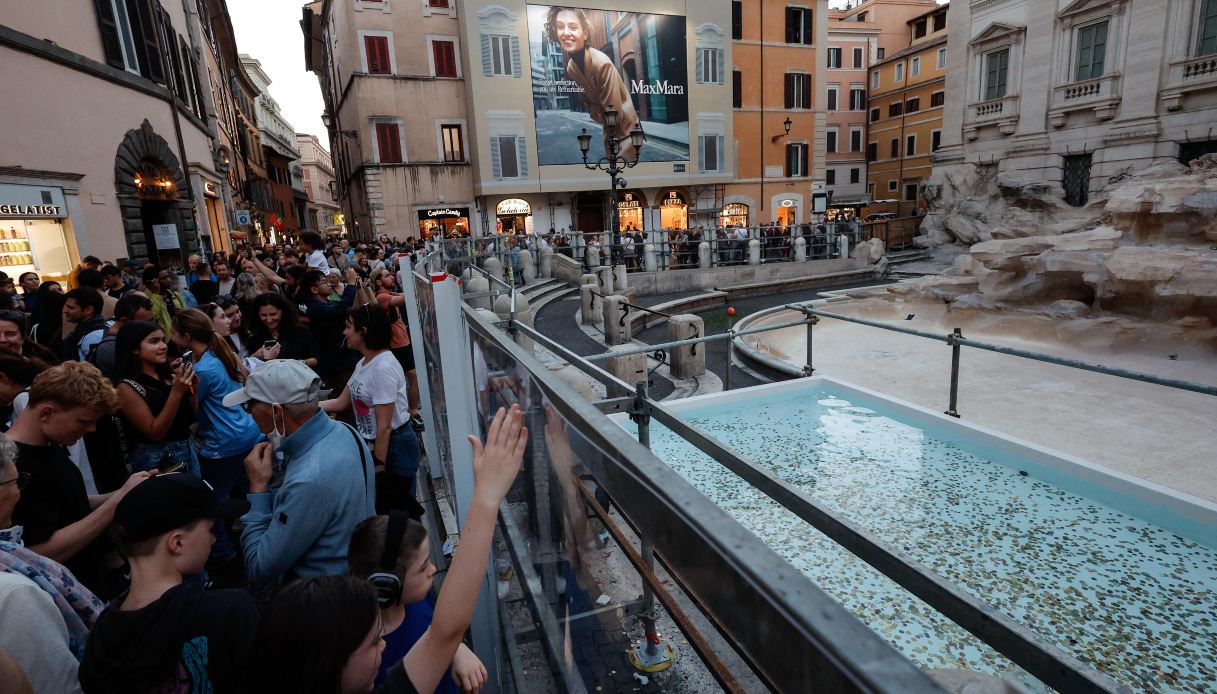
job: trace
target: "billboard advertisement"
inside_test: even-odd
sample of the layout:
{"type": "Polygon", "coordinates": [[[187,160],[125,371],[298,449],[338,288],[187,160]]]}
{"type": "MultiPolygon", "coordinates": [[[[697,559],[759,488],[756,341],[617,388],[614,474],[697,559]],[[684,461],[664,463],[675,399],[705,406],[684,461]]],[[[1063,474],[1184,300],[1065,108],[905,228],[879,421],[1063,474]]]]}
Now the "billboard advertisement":
{"type": "Polygon", "coordinates": [[[539,165],[581,164],[583,160],[577,137],[584,128],[592,137],[588,160],[598,160],[605,155],[605,137],[611,132],[621,140],[621,154],[632,160],[636,154],[628,135],[639,124],[647,137],[639,158],[643,162],[688,161],[689,153],[688,75],[686,53],[686,19],[682,16],[532,4],[527,6],[534,108],[536,113],[537,148],[539,165]],[[606,124],[605,111],[616,110],[616,126],[606,124]]]}

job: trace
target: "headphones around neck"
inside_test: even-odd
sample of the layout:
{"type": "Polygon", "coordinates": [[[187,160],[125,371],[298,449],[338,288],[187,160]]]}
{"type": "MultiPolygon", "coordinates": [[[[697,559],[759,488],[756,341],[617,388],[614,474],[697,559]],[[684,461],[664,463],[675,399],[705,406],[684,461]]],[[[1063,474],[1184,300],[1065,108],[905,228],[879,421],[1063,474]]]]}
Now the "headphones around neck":
{"type": "Polygon", "coordinates": [[[374,588],[379,608],[387,608],[398,604],[401,598],[402,580],[395,572],[400,547],[410,516],[406,512],[399,510],[390,511],[384,547],[380,563],[380,571],[370,575],[367,579],[374,588]]]}

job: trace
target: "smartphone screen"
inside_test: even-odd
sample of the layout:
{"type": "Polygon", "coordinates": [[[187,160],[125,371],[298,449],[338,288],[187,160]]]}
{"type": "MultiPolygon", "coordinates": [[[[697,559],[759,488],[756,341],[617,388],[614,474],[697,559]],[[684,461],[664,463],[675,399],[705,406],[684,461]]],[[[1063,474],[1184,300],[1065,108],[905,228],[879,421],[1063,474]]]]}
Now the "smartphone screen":
{"type": "Polygon", "coordinates": [[[182,471],[185,466],[184,462],[168,458],[158,465],[158,474],[170,474],[182,471]]]}

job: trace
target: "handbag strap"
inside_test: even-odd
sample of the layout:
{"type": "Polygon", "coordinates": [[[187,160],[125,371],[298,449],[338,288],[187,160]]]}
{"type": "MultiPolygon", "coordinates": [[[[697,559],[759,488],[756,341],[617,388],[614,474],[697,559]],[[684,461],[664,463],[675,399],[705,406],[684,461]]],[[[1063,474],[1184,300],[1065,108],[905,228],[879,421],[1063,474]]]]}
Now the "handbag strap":
{"type": "Polygon", "coordinates": [[[344,422],[338,422],[351,434],[355,441],[360,453],[361,470],[363,473],[365,485],[364,489],[366,490],[368,481],[365,448],[362,440],[354,429],[348,424],[344,422]]]}

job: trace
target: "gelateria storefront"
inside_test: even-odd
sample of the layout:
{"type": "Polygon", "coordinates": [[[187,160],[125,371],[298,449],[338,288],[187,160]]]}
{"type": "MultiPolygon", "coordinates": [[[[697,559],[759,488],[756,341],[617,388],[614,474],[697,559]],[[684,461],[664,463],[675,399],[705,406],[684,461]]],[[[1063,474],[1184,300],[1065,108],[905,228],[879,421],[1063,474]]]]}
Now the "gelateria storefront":
{"type": "Polygon", "coordinates": [[[65,279],[72,267],[71,250],[67,240],[68,213],[62,189],[54,186],[39,186],[12,184],[0,184],[0,270],[16,281],[23,272],[37,272],[41,279],[65,279]]]}

